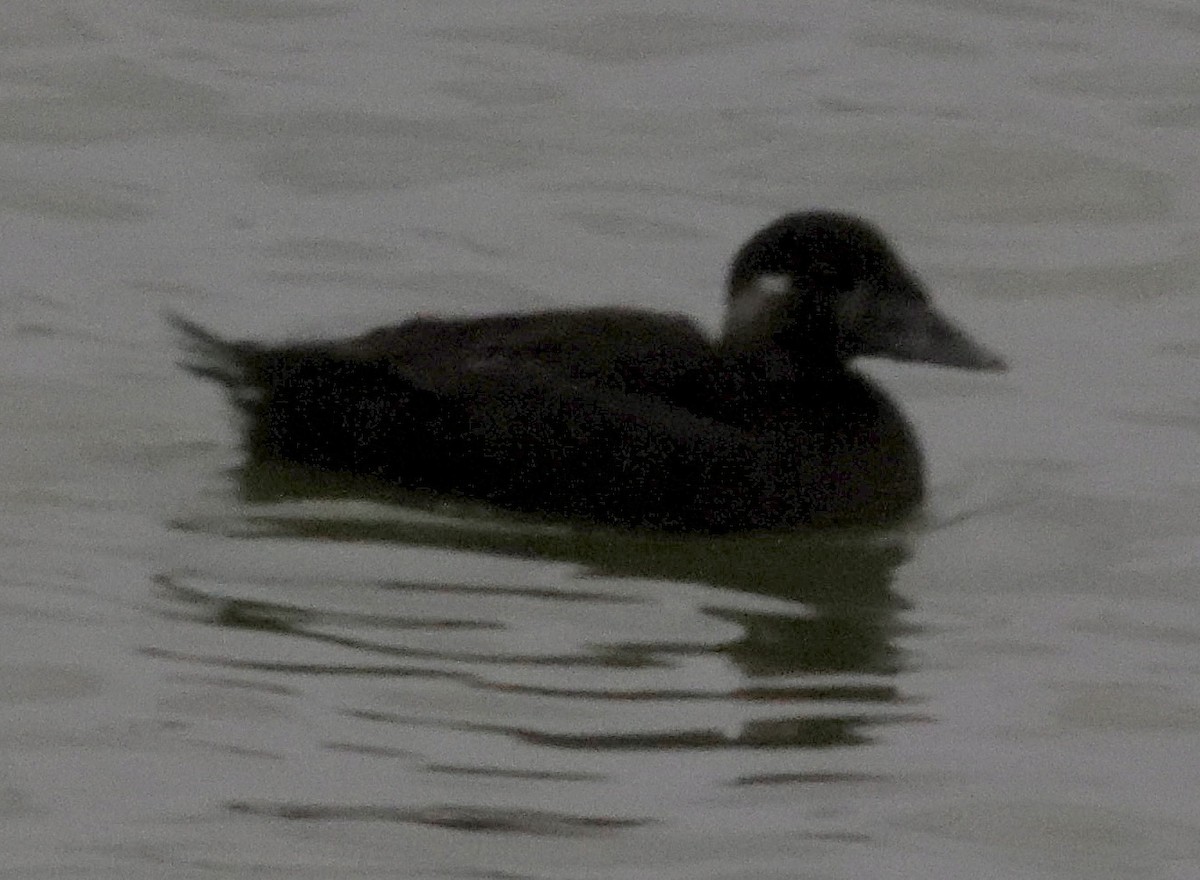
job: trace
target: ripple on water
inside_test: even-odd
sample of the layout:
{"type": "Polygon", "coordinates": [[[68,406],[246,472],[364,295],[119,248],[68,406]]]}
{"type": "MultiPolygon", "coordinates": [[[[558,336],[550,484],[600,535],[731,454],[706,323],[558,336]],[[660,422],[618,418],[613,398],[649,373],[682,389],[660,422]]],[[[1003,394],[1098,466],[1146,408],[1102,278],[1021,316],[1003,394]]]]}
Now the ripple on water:
{"type": "Polygon", "coordinates": [[[313,195],[379,193],[420,184],[487,176],[529,167],[532,159],[526,146],[509,134],[470,122],[432,118],[407,118],[388,114],[350,110],[313,110],[291,113],[230,117],[224,127],[230,137],[259,144],[252,150],[256,170],[261,182],[289,187],[313,195]]]}
{"type": "Polygon", "coordinates": [[[704,52],[733,49],[802,34],[805,30],[799,25],[730,20],[724,17],[672,12],[601,12],[581,20],[558,20],[542,24],[526,23],[514,26],[499,25],[440,29],[436,35],[470,44],[485,42],[525,46],[551,52],[569,54],[588,61],[614,64],[658,61],[704,52]]]}
{"type": "Polygon", "coordinates": [[[210,87],[159,72],[150,65],[119,58],[106,58],[66,64],[39,65],[7,73],[12,80],[28,83],[34,94],[0,100],[0,141],[14,143],[83,144],[109,140],[126,141],[146,136],[189,132],[210,129],[226,103],[223,95],[210,87]]]}
{"type": "MultiPolygon", "coordinates": [[[[725,171],[745,187],[779,199],[772,182],[781,175],[818,193],[860,193],[859,198],[936,218],[939,223],[1076,223],[1085,216],[1090,224],[1117,224],[1171,219],[1174,202],[1174,186],[1168,174],[1121,160],[1054,143],[1032,144],[1027,136],[1008,137],[994,129],[976,130],[951,123],[928,122],[917,126],[893,119],[854,121],[820,127],[779,125],[767,144],[745,150],[726,165],[725,171]]],[[[772,125],[765,117],[758,124],[772,125]]]]}
{"type": "MultiPolygon", "coordinates": [[[[888,589],[892,571],[905,557],[903,538],[875,533],[704,540],[392,515],[339,517],[336,506],[308,512],[301,506],[254,509],[218,565],[160,574],[158,612],[193,626],[184,638],[143,648],[144,654],[188,676],[187,698],[163,701],[161,713],[209,744],[224,742],[218,712],[204,711],[206,690],[230,712],[253,711],[253,700],[268,699],[272,713],[319,710],[305,760],[333,767],[355,759],[356,799],[265,798],[249,788],[229,808],[246,814],[305,820],[350,819],[553,836],[610,833],[672,818],[674,797],[622,795],[649,767],[669,758],[686,774],[728,787],[772,789],[863,773],[835,759],[813,765],[805,755],[850,753],[873,742],[885,727],[925,723],[919,700],[902,692],[895,677],[905,664],[897,644],[905,603],[888,589]],[[338,560],[327,578],[304,564],[317,553],[338,560]],[[407,780],[409,795],[389,800],[379,780],[407,780]],[[388,559],[399,568],[400,578],[369,574],[388,559]],[[229,681],[237,681],[241,694],[230,704],[229,681]],[[254,682],[283,690],[245,691],[254,682]],[[412,774],[427,780],[413,796],[412,774]],[[284,570],[269,561],[293,557],[284,570]],[[505,807],[490,802],[502,790],[505,807]]],[[[269,742],[245,741],[244,730],[237,745],[289,759],[269,742]]],[[[230,524],[195,521],[189,530],[230,534],[230,524]]]]}

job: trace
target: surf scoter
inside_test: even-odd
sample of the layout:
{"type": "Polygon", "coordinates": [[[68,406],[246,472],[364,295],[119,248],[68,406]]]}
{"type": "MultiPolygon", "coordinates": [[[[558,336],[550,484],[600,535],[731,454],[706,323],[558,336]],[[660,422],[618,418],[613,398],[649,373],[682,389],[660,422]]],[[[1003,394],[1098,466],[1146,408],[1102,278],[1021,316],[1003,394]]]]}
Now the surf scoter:
{"type": "Polygon", "coordinates": [[[728,308],[723,331],[714,341],[686,317],[628,308],[604,307],[459,319],[418,318],[352,338],[291,344],[227,341],[180,317],[171,318],[189,353],[186,369],[224,385],[245,421],[245,448],[252,462],[284,461],[517,510],[620,527],[717,532],[884,520],[909,512],[923,498],[922,456],[909,422],[880,389],[848,365],[858,356],[877,356],[977,370],[1003,370],[1003,362],[934,310],[922,285],[875,227],[857,217],[829,212],[788,214],[753,235],[736,253],[727,278],[728,308]]]}

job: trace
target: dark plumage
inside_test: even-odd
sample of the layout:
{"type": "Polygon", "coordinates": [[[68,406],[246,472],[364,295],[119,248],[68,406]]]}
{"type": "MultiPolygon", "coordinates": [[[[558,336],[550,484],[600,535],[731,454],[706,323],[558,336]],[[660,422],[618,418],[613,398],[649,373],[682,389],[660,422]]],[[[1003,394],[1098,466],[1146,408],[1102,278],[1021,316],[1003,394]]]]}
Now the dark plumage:
{"type": "Polygon", "coordinates": [[[728,276],[729,312],[721,338],[711,341],[687,318],[632,309],[602,308],[449,320],[421,318],[345,340],[281,345],[226,341],[183,319],[173,318],[190,352],[189,370],[225,385],[246,421],[246,447],[251,460],[292,462],[527,511],[620,526],[715,532],[888,519],[910,511],[923,495],[920,447],[903,415],[869,380],[847,366],[855,356],[873,355],[974,369],[1002,369],[1004,364],[935,312],[920,284],[874,227],[853,216],[816,212],[787,215],[754,235],[736,254],[728,276]]]}

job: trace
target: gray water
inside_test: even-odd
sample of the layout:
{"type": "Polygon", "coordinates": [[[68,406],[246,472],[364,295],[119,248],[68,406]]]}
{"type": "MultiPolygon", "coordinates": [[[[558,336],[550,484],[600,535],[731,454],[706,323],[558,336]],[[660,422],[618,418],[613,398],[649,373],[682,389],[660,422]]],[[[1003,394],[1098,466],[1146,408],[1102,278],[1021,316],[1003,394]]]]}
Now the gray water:
{"type": "Polygon", "coordinates": [[[3,241],[0,643],[0,875],[16,877],[798,878],[1157,878],[1200,879],[1200,147],[1200,14],[1186,3],[920,0],[787,3],[601,4],[249,0],[10,2],[0,29],[0,237],[3,241]],[[355,331],[408,316],[622,302],[690,313],[715,327],[727,254],[750,232],[779,213],[816,205],[861,212],[883,225],[953,315],[1012,361],[1002,377],[865,364],[915,420],[931,466],[931,500],[919,521],[899,531],[691,541],[545,528],[351,499],[274,500],[270,484],[247,496],[234,476],[238,441],[221,395],[180,371],[161,314],[172,309],[229,334],[278,338],[355,331]]]}

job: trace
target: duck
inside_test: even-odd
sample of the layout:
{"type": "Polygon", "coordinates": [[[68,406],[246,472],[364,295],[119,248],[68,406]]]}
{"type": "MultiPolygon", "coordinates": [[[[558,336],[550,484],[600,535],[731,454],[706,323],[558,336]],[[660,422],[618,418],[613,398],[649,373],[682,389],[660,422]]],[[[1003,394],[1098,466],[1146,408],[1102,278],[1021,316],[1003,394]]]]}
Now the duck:
{"type": "Polygon", "coordinates": [[[876,226],[856,215],[822,210],[786,214],[757,231],[737,250],[727,272],[725,324],[713,337],[687,316],[629,307],[605,306],[464,318],[422,316],[346,338],[276,343],[226,339],[179,315],[167,316],[181,337],[187,371],[224,386],[242,420],[245,452],[249,463],[287,463],[538,517],[604,527],[718,534],[897,521],[919,509],[925,495],[924,456],[910,421],[878,385],[853,365],[860,358],[878,357],[970,370],[1003,371],[1006,362],[935,309],[925,286],[876,226]]]}

